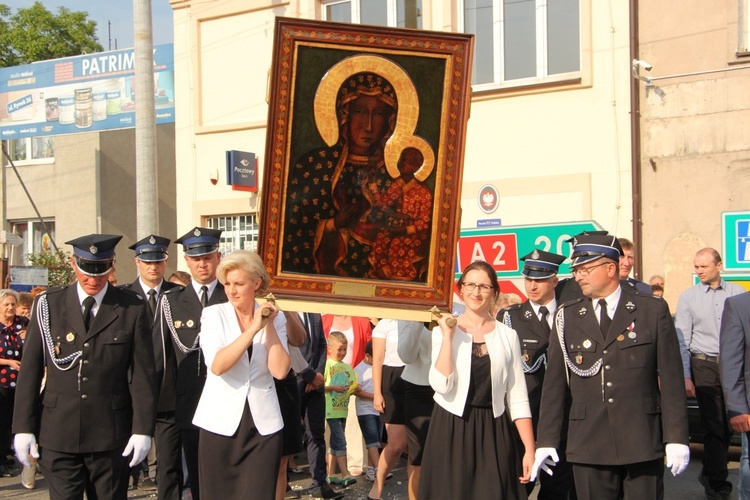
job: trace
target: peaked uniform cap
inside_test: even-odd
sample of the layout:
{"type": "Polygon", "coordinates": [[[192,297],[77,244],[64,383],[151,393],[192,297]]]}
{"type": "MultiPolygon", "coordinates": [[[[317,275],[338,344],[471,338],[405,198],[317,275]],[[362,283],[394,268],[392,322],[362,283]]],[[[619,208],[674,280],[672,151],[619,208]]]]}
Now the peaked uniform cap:
{"type": "Polygon", "coordinates": [[[186,255],[193,257],[214,253],[219,250],[220,237],[223,231],[215,229],[200,227],[196,227],[175,241],[178,244],[182,244],[186,255]]]}
{"type": "Polygon", "coordinates": [[[566,257],[541,250],[536,249],[520,259],[524,264],[522,274],[529,279],[546,279],[556,275],[561,264],[565,261],[566,257]]]}
{"type": "Polygon", "coordinates": [[[129,246],[135,253],[135,257],[144,262],[160,262],[166,260],[168,257],[168,248],[170,241],[170,239],[152,234],[144,238],[129,246]]]}

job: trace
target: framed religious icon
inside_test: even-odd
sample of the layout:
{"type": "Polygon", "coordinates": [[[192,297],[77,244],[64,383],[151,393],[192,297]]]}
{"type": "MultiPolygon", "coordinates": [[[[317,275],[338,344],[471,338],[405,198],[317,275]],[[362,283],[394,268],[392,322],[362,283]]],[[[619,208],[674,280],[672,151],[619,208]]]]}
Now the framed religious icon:
{"type": "Polygon", "coordinates": [[[318,312],[361,304],[381,309],[416,310],[451,307],[456,243],[460,224],[460,198],[464,148],[471,89],[472,35],[379,27],[284,18],[276,18],[274,54],[270,83],[269,114],[261,216],[259,251],[272,278],[270,290],[277,298],[319,302],[318,312]]]}

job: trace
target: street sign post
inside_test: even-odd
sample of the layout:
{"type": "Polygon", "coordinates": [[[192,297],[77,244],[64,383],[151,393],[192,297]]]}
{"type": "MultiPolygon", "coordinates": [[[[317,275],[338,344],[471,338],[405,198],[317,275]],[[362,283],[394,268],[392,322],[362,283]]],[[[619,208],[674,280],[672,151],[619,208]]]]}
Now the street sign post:
{"type": "Polygon", "coordinates": [[[746,271],[750,270],[750,211],[743,211],[739,212],[722,212],[722,242],[723,268],[728,271],[746,271]]]}
{"type": "MultiPolygon", "coordinates": [[[[457,279],[466,265],[476,260],[485,260],[495,268],[499,279],[521,278],[521,268],[519,258],[537,249],[570,256],[570,245],[565,241],[573,236],[582,232],[603,229],[594,221],[575,222],[540,225],[508,226],[501,227],[462,229],[460,233],[455,271],[457,279]]],[[[569,263],[562,263],[558,274],[562,275],[569,274],[569,263]]]]}

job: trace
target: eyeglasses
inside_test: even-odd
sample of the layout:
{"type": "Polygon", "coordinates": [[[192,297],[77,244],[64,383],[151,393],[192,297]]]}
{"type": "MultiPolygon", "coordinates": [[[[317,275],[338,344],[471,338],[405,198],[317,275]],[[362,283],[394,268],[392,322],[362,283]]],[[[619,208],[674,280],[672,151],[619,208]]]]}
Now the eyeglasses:
{"type": "Polygon", "coordinates": [[[463,289],[470,293],[474,291],[477,287],[480,291],[480,293],[486,294],[491,292],[494,288],[490,285],[482,284],[477,284],[468,282],[461,285],[463,289]]]}
{"type": "Polygon", "coordinates": [[[586,268],[581,267],[570,270],[573,276],[579,275],[585,277],[590,275],[593,270],[599,267],[606,265],[613,264],[612,262],[605,262],[586,268]]]}

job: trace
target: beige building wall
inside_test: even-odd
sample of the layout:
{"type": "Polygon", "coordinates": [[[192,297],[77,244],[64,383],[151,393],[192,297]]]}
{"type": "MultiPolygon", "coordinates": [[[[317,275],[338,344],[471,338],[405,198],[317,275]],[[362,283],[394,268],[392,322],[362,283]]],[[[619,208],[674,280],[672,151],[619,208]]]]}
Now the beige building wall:
{"type": "MultiPolygon", "coordinates": [[[[581,1],[582,80],[511,90],[474,93],[466,143],[461,227],[476,227],[478,219],[501,218],[503,225],[550,223],[594,219],[611,232],[628,237],[632,236],[629,101],[630,72],[627,4],[581,1]],[[478,190],[487,183],[494,184],[501,196],[498,210],[490,216],[479,211],[478,190]]],[[[186,231],[211,216],[255,212],[259,200],[226,186],[224,151],[234,149],[254,152],[259,156],[260,176],[264,165],[267,79],[271,63],[274,16],[321,18],[321,4],[317,0],[253,1],[170,0],[174,10],[176,103],[177,191],[177,232],[186,231]],[[209,180],[216,170],[220,179],[214,187],[209,180]]],[[[422,0],[423,28],[434,30],[456,30],[460,23],[457,3],[438,0],[422,0]]]]}
{"type": "MultiPolygon", "coordinates": [[[[56,136],[54,162],[19,166],[18,171],[42,216],[53,219],[55,224],[55,240],[59,249],[72,254],[72,248],[64,242],[86,234],[99,232],[124,235],[117,248],[117,268],[118,283],[130,283],[136,276],[133,252],[127,247],[141,238],[136,235],[135,144],[135,129],[109,131],[56,136]]],[[[157,157],[159,192],[159,222],[161,234],[174,240],[176,232],[174,124],[157,125],[157,157]]],[[[6,168],[6,206],[5,220],[12,222],[35,219],[37,214],[11,168],[6,168]]],[[[177,260],[174,256],[166,269],[172,273],[177,267],[177,260]]],[[[177,256],[173,244],[169,255],[177,256]]]]}
{"type": "Polygon", "coordinates": [[[692,285],[693,257],[697,249],[707,246],[722,250],[721,214],[725,211],[747,210],[750,206],[750,115],[750,57],[740,49],[742,34],[738,32],[741,6],[747,7],[745,0],[707,3],[696,0],[687,0],[677,10],[657,2],[640,2],[640,57],[653,65],[652,71],[643,74],[653,78],[653,86],[641,86],[642,175],[643,197],[644,275],[665,274],[666,297],[673,310],[682,291],[692,285]]]}

